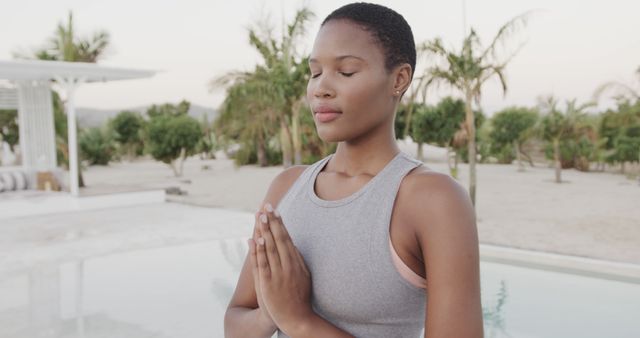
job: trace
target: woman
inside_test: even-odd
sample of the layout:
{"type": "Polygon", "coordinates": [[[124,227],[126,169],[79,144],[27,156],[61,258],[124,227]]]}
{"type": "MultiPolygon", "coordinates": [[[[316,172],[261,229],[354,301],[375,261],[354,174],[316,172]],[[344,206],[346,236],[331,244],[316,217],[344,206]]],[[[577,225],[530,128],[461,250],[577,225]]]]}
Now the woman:
{"type": "Polygon", "coordinates": [[[336,152],[311,165],[287,168],[274,179],[258,212],[253,237],[249,242],[249,252],[225,316],[225,336],[230,337],[270,337],[276,330],[279,337],[418,337],[423,329],[426,337],[483,337],[483,327],[480,295],[478,242],[474,210],[467,192],[450,176],[433,171],[399,150],[394,133],[395,112],[402,96],[411,83],[416,61],[415,45],[411,29],[402,16],[387,7],[364,3],[353,3],[337,9],[324,20],[317,35],[309,61],[311,74],[307,90],[307,100],[313,113],[318,134],[325,142],[338,142],[336,152]]]}

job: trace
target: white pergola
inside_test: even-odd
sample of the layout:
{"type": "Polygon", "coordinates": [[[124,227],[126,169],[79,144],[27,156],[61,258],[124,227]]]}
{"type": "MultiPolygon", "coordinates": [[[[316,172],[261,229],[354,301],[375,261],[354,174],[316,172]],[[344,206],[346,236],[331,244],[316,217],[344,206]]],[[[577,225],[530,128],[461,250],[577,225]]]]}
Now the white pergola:
{"type": "Polygon", "coordinates": [[[67,98],[66,107],[68,122],[69,168],[69,190],[73,196],[79,196],[78,177],[78,160],[75,105],[75,90],[84,83],[145,78],[153,76],[156,71],[118,68],[103,66],[93,63],[29,60],[20,60],[4,61],[0,60],[0,79],[7,79],[16,86],[15,90],[0,90],[0,109],[18,109],[20,142],[23,168],[29,172],[36,170],[53,170],[57,168],[51,87],[52,79],[64,89],[67,98]]]}

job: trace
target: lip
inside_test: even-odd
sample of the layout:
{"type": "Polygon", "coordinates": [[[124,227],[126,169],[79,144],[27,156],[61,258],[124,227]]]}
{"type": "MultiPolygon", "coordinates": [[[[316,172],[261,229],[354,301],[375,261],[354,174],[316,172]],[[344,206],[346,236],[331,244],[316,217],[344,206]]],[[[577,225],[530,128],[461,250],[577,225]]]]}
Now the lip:
{"type": "Polygon", "coordinates": [[[314,118],[315,118],[320,122],[329,122],[336,119],[337,118],[342,114],[341,112],[327,106],[318,106],[313,110],[314,114],[314,118]]]}

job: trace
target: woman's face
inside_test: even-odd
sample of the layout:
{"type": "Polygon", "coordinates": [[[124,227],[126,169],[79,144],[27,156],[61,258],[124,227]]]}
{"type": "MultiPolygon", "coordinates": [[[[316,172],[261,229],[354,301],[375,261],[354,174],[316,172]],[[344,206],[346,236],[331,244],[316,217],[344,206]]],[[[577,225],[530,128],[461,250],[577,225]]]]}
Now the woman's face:
{"type": "Polygon", "coordinates": [[[315,40],[309,62],[311,75],[307,88],[307,100],[312,112],[319,137],[326,142],[336,142],[352,140],[361,137],[378,128],[382,128],[393,121],[395,106],[399,95],[395,94],[393,74],[385,69],[385,59],[381,48],[376,43],[372,35],[352,22],[344,20],[332,20],[322,26],[315,40]]]}

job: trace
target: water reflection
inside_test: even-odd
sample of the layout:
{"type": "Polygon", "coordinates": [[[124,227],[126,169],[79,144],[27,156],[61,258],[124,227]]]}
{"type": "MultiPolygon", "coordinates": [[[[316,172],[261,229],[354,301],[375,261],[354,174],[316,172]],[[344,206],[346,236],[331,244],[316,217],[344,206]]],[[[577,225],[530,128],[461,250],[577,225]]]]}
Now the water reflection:
{"type": "MultiPolygon", "coordinates": [[[[113,337],[194,337],[222,337],[224,313],[233,291],[247,252],[245,238],[236,238],[93,257],[60,264],[34,266],[18,274],[0,276],[0,338],[72,337],[76,338],[113,337]]],[[[495,263],[481,262],[481,285],[485,334],[486,338],[521,337],[640,337],[640,329],[635,318],[640,311],[640,286],[631,284],[530,269],[495,263]]]]}
{"type": "MultiPolygon", "coordinates": [[[[63,314],[70,309],[64,309],[61,290],[62,278],[60,266],[41,266],[33,267],[25,276],[15,277],[11,280],[2,280],[2,293],[21,291],[25,293],[26,305],[7,307],[8,303],[3,302],[3,308],[0,314],[0,337],[10,337],[14,338],[27,337],[39,338],[52,337],[108,337],[165,337],[160,334],[129,322],[115,319],[104,313],[95,313],[87,316],[83,311],[83,272],[84,260],[75,262],[75,275],[77,286],[75,290],[75,302],[72,316],[63,314]],[[91,328],[93,334],[87,335],[85,329],[85,325],[91,328]],[[13,284],[11,288],[4,288],[8,284],[13,284]]],[[[9,303],[11,297],[1,298],[9,303]]],[[[14,298],[18,294],[13,294],[14,298]]]]}
{"type": "Polygon", "coordinates": [[[495,296],[496,299],[494,304],[487,306],[488,301],[483,299],[483,318],[485,330],[485,334],[486,338],[513,337],[505,331],[505,326],[504,306],[507,300],[507,289],[505,280],[501,280],[499,290],[495,296]]]}
{"type": "Polygon", "coordinates": [[[102,256],[56,265],[37,266],[22,274],[0,277],[0,338],[78,337],[221,337],[223,333],[223,315],[235,285],[246,251],[243,245],[245,239],[233,239],[102,256]]]}
{"type": "Polygon", "coordinates": [[[237,280],[237,278],[240,275],[241,269],[248,251],[248,248],[245,241],[233,241],[235,242],[222,241],[220,244],[220,248],[224,258],[229,266],[232,267],[233,273],[236,278],[231,284],[227,278],[215,277],[211,284],[211,292],[215,295],[215,299],[219,301],[219,305],[226,308],[233,294],[237,280]]]}

